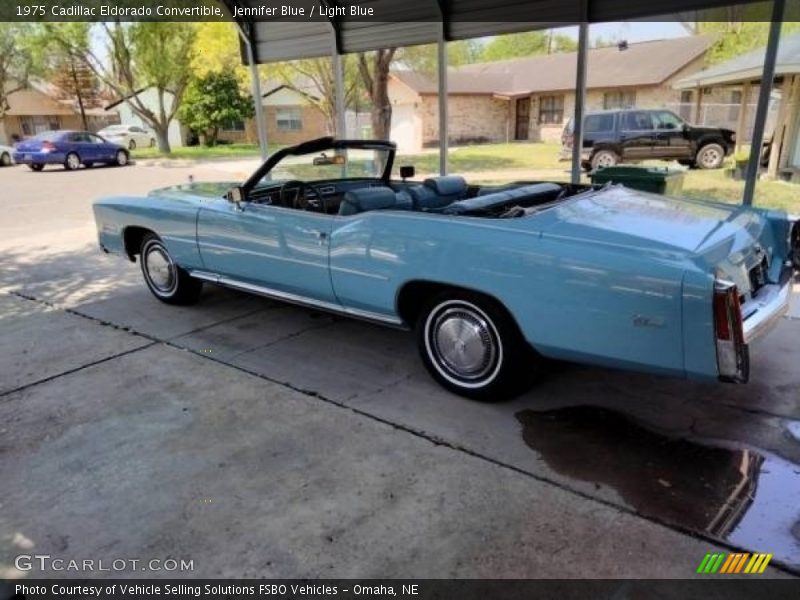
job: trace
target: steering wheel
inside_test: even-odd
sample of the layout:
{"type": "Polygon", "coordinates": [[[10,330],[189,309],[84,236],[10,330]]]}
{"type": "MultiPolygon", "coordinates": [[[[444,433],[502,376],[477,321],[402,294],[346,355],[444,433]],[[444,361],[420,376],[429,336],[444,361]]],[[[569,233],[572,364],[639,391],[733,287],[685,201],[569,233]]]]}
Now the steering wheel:
{"type": "Polygon", "coordinates": [[[325,199],[319,190],[312,184],[298,180],[288,180],[281,185],[279,195],[280,202],[282,206],[291,206],[296,209],[317,211],[327,213],[327,207],[325,199]],[[307,191],[312,191],[316,198],[310,198],[307,191]]]}

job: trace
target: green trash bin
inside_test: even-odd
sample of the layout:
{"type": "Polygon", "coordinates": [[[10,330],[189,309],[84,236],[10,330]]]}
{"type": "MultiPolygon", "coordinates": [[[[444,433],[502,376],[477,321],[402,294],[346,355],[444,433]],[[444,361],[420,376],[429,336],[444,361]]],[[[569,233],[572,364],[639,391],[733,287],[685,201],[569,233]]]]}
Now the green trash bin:
{"type": "Polygon", "coordinates": [[[665,167],[651,167],[622,165],[596,169],[590,175],[592,184],[604,184],[610,182],[621,184],[633,189],[665,195],[675,196],[681,193],[685,174],[685,170],[665,167]]]}

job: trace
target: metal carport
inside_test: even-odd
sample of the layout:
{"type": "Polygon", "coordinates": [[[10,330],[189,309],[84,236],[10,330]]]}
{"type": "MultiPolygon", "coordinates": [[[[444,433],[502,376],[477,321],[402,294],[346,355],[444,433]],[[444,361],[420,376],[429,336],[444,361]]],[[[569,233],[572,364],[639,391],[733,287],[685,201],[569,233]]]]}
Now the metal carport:
{"type": "MultiPolygon", "coordinates": [[[[354,0],[344,3],[337,0],[294,0],[291,5],[306,8],[306,16],[312,8],[360,7],[374,9],[374,17],[336,17],[296,20],[278,17],[264,19],[243,16],[235,19],[241,36],[244,63],[251,65],[254,97],[261,98],[259,77],[255,65],[285,60],[327,56],[333,56],[337,96],[337,126],[341,125],[344,115],[341,55],[384,48],[433,43],[438,43],[438,76],[440,173],[447,173],[447,76],[446,41],[573,25],[579,27],[572,167],[572,182],[579,182],[588,43],[588,26],[592,23],[649,18],[664,14],[664,5],[623,0],[462,0],[354,0]]],[[[752,204],[758,164],[769,100],[769,89],[764,88],[759,97],[743,203],[752,204]]],[[[772,22],[762,75],[762,81],[772,81],[786,0],[773,0],[772,22]]],[[[673,14],[730,6],[731,0],[670,0],[668,11],[673,14]]],[[[233,15],[236,9],[252,9],[271,4],[264,0],[220,0],[233,15]]],[[[267,153],[266,127],[261,102],[256,102],[256,116],[262,155],[267,153]]],[[[736,0],[736,4],[751,4],[758,0],[736,0]]]]}

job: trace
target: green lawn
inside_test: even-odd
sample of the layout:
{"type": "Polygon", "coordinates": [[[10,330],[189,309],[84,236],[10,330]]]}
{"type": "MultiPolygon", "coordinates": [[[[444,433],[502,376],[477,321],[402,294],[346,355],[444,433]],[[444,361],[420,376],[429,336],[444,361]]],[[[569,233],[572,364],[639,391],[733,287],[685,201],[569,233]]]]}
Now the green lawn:
{"type": "MultiPolygon", "coordinates": [[[[512,144],[489,144],[451,148],[448,156],[449,172],[465,174],[475,172],[529,168],[533,170],[558,169],[569,170],[569,162],[559,162],[560,145],[549,143],[514,143],[512,144]]],[[[439,167],[439,152],[427,152],[422,154],[400,155],[395,159],[395,165],[414,165],[419,172],[437,172],[439,167]]]]}
{"type": "MultiPolygon", "coordinates": [[[[132,158],[139,159],[167,158],[172,159],[193,159],[197,160],[251,157],[257,157],[260,153],[258,144],[252,144],[236,143],[207,147],[202,145],[173,148],[172,152],[168,154],[162,153],[156,148],[144,148],[132,150],[132,158]]],[[[277,145],[269,145],[269,152],[273,153],[283,146],[277,145]]]]}

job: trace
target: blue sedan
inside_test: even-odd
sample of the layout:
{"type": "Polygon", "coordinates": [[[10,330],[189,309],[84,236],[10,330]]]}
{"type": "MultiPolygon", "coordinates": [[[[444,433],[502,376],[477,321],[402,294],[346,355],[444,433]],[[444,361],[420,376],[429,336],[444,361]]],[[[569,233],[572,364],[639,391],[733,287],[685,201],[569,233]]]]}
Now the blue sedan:
{"type": "Polygon", "coordinates": [[[90,167],[97,163],[124,166],[129,163],[129,151],[122,146],[107,141],[98,135],[83,131],[47,131],[39,134],[16,145],[14,155],[15,162],[28,165],[33,171],[40,171],[48,164],[61,164],[67,170],[74,170],[79,168],[81,164],[90,167]]]}

